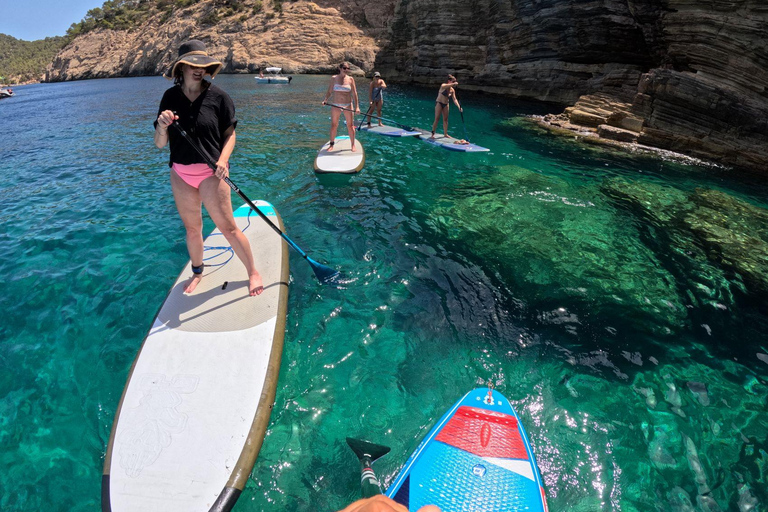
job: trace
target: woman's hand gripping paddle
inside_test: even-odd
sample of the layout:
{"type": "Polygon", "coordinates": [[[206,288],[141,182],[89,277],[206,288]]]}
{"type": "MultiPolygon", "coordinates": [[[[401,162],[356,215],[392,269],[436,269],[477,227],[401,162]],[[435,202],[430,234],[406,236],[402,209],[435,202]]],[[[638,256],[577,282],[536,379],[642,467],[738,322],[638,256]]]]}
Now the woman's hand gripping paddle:
{"type": "MultiPolygon", "coordinates": [[[[274,224],[268,218],[227,176],[222,180],[248,204],[251,209],[255,212],[296,251],[309,263],[318,279],[321,283],[326,284],[333,282],[339,277],[339,272],[327,266],[320,264],[308,256],[305,252],[274,224]]],[[[191,138],[181,126],[175,121],[171,124],[190,145],[195,150],[199,153],[209,167],[215,171],[217,166],[210,156],[203,152],[202,148],[196,143],[191,138]]]]}

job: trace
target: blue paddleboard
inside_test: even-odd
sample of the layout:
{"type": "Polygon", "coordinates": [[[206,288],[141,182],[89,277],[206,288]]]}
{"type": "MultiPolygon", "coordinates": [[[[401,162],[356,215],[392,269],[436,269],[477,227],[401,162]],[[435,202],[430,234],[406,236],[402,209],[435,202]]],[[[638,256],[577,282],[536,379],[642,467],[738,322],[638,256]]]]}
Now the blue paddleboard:
{"type": "Polygon", "coordinates": [[[469,142],[462,142],[458,139],[440,134],[436,133],[434,137],[432,136],[431,132],[421,129],[418,138],[430,144],[438,146],[448,150],[462,152],[486,152],[490,151],[489,149],[469,142]]]}
{"type": "Polygon", "coordinates": [[[541,479],[527,435],[514,408],[501,393],[485,388],[478,388],[468,393],[443,416],[417,448],[385,494],[413,512],[426,505],[436,505],[444,512],[494,512],[547,512],[547,503],[541,479]]]}

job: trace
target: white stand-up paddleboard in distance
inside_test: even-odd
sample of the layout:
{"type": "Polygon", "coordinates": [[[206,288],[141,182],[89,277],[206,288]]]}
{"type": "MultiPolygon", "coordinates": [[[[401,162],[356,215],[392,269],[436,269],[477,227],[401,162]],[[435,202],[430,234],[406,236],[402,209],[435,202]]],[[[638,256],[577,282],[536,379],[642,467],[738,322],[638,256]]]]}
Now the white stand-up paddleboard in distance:
{"type": "Polygon", "coordinates": [[[350,174],[359,172],[363,167],[365,160],[364,148],[358,138],[355,143],[355,152],[351,152],[351,142],[348,136],[336,137],[333,148],[330,148],[330,142],[324,144],[318,153],[314,163],[314,168],[317,173],[335,173],[350,174]]]}
{"type": "MultiPolygon", "coordinates": [[[[289,271],[287,243],[246,205],[235,210],[235,221],[249,240],[264,287],[263,294],[250,297],[246,269],[217,229],[206,240],[204,276],[192,294],[183,294],[183,288],[193,273],[188,262],[165,300],[133,364],[114,421],[107,450],[102,481],[102,510],[114,512],[158,511],[166,512],[229,511],[241,493],[261,447],[274,401],[282,354],[287,308],[289,271]]],[[[269,203],[257,200],[256,205],[277,227],[283,229],[279,215],[269,203]]]]}

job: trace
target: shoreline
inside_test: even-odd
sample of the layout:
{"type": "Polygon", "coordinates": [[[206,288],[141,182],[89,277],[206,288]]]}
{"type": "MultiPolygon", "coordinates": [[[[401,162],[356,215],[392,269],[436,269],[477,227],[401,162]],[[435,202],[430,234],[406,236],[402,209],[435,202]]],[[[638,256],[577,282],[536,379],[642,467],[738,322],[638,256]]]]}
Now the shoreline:
{"type": "Polygon", "coordinates": [[[596,146],[604,146],[619,149],[627,153],[654,155],[662,159],[689,165],[695,165],[718,169],[729,170],[735,169],[734,167],[677,152],[643,144],[628,140],[624,141],[604,137],[600,135],[598,129],[582,125],[570,123],[562,114],[558,115],[553,114],[539,115],[534,114],[525,117],[528,121],[545,130],[555,135],[576,139],[577,141],[596,146]]]}

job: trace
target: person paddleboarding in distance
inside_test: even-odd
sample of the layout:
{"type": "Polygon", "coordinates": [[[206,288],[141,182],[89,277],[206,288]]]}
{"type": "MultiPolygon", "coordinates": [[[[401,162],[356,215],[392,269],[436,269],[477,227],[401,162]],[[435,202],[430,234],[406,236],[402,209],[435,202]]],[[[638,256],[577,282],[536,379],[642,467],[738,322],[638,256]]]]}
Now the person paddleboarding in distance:
{"type": "Polygon", "coordinates": [[[457,99],[454,88],[459,85],[455,77],[449,74],[447,83],[441,84],[436,100],[435,111],[435,116],[431,131],[431,138],[435,139],[435,133],[441,115],[443,119],[443,126],[444,136],[448,137],[449,104],[452,99],[461,113],[463,110],[457,99]]]}
{"type": "MultiPolygon", "coordinates": [[[[369,105],[368,114],[375,112],[378,117],[378,125],[382,127],[381,116],[382,118],[383,96],[383,92],[387,87],[385,81],[381,78],[381,74],[378,71],[374,73],[373,78],[369,87],[369,105]]],[[[368,115],[367,125],[369,129],[371,126],[371,117],[368,115]]]]}
{"type": "Polygon", "coordinates": [[[250,243],[235,223],[231,201],[230,188],[222,179],[229,176],[229,160],[236,142],[235,128],[237,123],[233,101],[226,92],[204,79],[207,74],[214,78],[223,66],[221,62],[207,55],[205,44],[197,40],[190,40],[180,45],[178,57],[165,77],[174,81],[174,86],[166,90],[161,100],[155,125],[154,142],[159,149],[170,143],[170,180],[175,202],[186,231],[186,242],[192,266],[192,277],[184,288],[184,293],[192,293],[203,277],[204,263],[203,227],[201,206],[204,205],[212,220],[225,237],[247,270],[249,281],[249,293],[252,297],[263,292],[262,279],[255,265],[250,243]],[[200,146],[217,163],[215,172],[208,166],[201,155],[174,129],[169,129],[174,121],[195,138],[200,146]]]}
{"type": "Polygon", "coordinates": [[[347,62],[342,62],[339,66],[339,73],[332,77],[322,105],[330,104],[332,106],[331,113],[330,144],[329,151],[333,149],[337,132],[340,115],[343,111],[346,120],[348,133],[350,138],[352,152],[356,151],[355,140],[355,136],[354,113],[360,113],[358,96],[354,79],[348,75],[350,64],[347,62]],[[332,98],[332,102],[328,103],[328,98],[332,98]]]}

